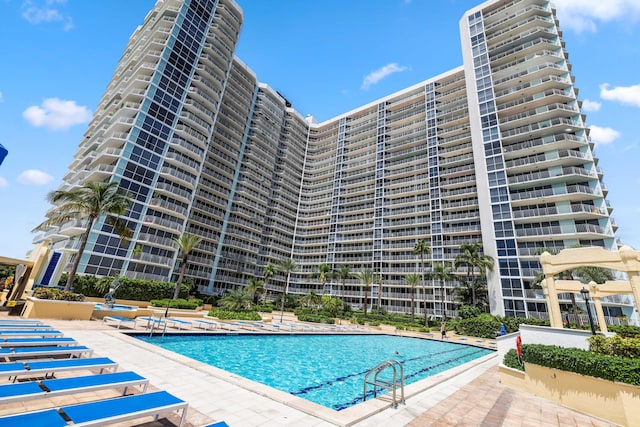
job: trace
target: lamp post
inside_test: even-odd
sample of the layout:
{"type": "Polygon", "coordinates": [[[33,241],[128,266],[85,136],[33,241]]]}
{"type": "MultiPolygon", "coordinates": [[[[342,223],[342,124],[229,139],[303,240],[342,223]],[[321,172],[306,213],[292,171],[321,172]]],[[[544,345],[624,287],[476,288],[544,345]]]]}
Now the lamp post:
{"type": "Polygon", "coordinates": [[[583,287],[580,292],[585,302],[587,312],[590,325],[591,329],[593,335],[596,335],[596,331],[589,304],[589,290],[584,287],[583,287]]]}

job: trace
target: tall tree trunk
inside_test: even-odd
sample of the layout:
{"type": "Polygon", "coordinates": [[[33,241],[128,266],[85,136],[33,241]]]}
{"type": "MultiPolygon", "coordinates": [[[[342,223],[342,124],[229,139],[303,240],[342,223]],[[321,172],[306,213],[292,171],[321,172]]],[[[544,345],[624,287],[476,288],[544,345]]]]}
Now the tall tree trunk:
{"type": "Polygon", "coordinates": [[[74,281],[81,257],[85,249],[90,231],[96,219],[89,216],[87,228],[81,237],[80,245],[77,252],[76,257],[72,265],[71,271],[69,273],[68,279],[64,289],[66,291],[70,291],[71,288],[74,281]]]}
{"type": "Polygon", "coordinates": [[[183,259],[180,271],[179,277],[176,283],[174,291],[173,300],[174,300],[178,299],[182,281],[183,281],[184,274],[186,270],[187,260],[187,259],[186,255],[183,259]]]}

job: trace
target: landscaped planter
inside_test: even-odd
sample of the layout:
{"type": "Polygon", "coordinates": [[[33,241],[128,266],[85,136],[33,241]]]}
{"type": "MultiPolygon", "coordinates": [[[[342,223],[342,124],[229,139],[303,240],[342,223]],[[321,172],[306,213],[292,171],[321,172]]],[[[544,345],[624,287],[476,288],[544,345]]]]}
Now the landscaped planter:
{"type": "Polygon", "coordinates": [[[72,320],[89,320],[91,319],[95,304],[94,302],[81,302],[57,300],[41,299],[31,297],[27,297],[27,301],[22,316],[26,318],[51,319],[72,320]]]}
{"type": "Polygon", "coordinates": [[[576,373],[549,368],[525,362],[525,373],[502,365],[499,370],[501,383],[509,387],[522,390],[558,403],[573,409],[605,419],[624,426],[640,426],[640,387],[630,385],[582,375],[576,373]]]}

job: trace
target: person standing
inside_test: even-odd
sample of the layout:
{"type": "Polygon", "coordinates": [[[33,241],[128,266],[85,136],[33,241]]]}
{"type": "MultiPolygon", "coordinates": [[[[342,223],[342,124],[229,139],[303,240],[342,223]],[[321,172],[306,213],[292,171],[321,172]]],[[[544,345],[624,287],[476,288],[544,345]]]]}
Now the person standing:
{"type": "Polygon", "coordinates": [[[446,339],[446,323],[443,321],[442,320],[441,327],[441,337],[442,339],[446,339]]]}

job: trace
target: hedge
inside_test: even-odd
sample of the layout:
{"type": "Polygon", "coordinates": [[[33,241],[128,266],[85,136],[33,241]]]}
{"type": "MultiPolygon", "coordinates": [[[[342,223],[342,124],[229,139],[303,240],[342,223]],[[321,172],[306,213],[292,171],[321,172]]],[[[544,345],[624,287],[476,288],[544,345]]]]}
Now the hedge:
{"type": "Polygon", "coordinates": [[[624,338],[631,337],[640,338],[640,327],[636,326],[628,325],[608,325],[607,327],[608,331],[616,333],[624,338]]]}
{"type": "Polygon", "coordinates": [[[61,290],[54,288],[40,287],[35,289],[33,295],[35,298],[53,300],[62,300],[67,301],[82,302],[86,299],[84,295],[72,292],[61,290]]]}
{"type": "Polygon", "coordinates": [[[334,318],[326,316],[321,314],[306,313],[302,313],[297,315],[299,321],[315,323],[330,324],[334,324],[335,322],[334,318]]]}
{"type": "Polygon", "coordinates": [[[640,338],[624,338],[618,335],[608,338],[600,335],[596,335],[589,338],[590,350],[596,353],[604,354],[612,356],[631,358],[640,358],[640,338]]]}
{"type": "Polygon", "coordinates": [[[631,385],[640,386],[640,359],[634,358],[625,358],[601,354],[579,349],[537,344],[522,344],[522,358],[524,362],[571,372],[612,381],[622,382],[631,385]]]}
{"type": "Polygon", "coordinates": [[[243,312],[229,311],[217,309],[213,309],[209,311],[208,316],[217,318],[223,320],[240,320],[259,321],[263,320],[259,313],[252,311],[243,312]]]}
{"type": "Polygon", "coordinates": [[[202,304],[202,300],[198,299],[191,299],[187,300],[183,299],[179,299],[175,300],[171,299],[163,299],[161,300],[151,300],[151,304],[156,307],[166,307],[178,309],[189,309],[194,310],[202,304]]]}
{"type": "MultiPolygon", "coordinates": [[[[149,301],[157,299],[163,299],[172,298],[175,287],[175,283],[169,282],[162,282],[119,277],[119,286],[115,294],[116,300],[120,299],[142,301],[149,301]]],[[[75,276],[73,287],[74,292],[83,294],[87,296],[100,298],[105,296],[114,280],[114,277],[104,277],[100,278],[91,275],[75,276]]],[[[189,293],[189,286],[182,283],[179,298],[186,298],[189,293]]],[[[66,278],[63,283],[61,278],[61,283],[65,284],[66,278]]]]}

